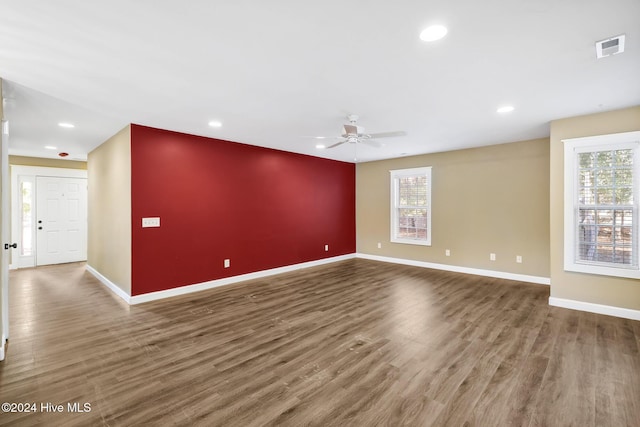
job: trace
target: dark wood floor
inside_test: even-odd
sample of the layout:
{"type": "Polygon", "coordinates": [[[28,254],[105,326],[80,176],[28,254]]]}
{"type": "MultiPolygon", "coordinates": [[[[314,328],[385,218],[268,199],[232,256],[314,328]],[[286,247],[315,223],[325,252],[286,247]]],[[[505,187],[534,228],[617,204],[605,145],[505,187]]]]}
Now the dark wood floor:
{"type": "Polygon", "coordinates": [[[76,264],[15,271],[11,273],[11,333],[6,360],[0,364],[0,402],[36,403],[38,412],[28,414],[0,413],[0,425],[84,425],[325,426],[640,426],[640,322],[568,310],[548,306],[548,287],[357,259],[131,307],[119,300],[76,264]],[[91,412],[67,413],[69,403],[89,403],[91,412]],[[41,412],[41,403],[63,404],[65,413],[41,412]]]}

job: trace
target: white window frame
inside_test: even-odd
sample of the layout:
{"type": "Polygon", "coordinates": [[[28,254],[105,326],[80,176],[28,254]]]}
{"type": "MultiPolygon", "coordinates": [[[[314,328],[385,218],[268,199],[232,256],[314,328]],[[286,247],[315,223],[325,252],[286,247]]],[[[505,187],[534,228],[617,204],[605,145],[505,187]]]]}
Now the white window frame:
{"type": "Polygon", "coordinates": [[[564,270],[583,273],[640,279],[640,255],[638,251],[640,236],[638,237],[640,208],[640,131],[561,140],[564,144],[564,251],[564,270]],[[634,259],[632,265],[625,265],[615,266],[611,264],[607,264],[582,260],[577,261],[576,250],[576,241],[578,230],[579,174],[578,154],[586,152],[616,150],[630,148],[634,150],[633,193],[633,234],[632,251],[634,259]]]}
{"type": "Polygon", "coordinates": [[[395,170],[390,170],[391,186],[391,192],[390,203],[391,207],[390,236],[390,241],[396,243],[411,244],[416,245],[431,246],[431,239],[432,231],[431,224],[432,210],[431,203],[432,181],[432,167],[422,167],[418,168],[395,170]],[[427,186],[427,195],[426,206],[415,206],[418,208],[427,210],[426,235],[426,239],[415,239],[398,237],[397,233],[398,229],[398,223],[399,219],[397,214],[398,192],[398,179],[403,177],[412,176],[417,176],[422,175],[426,176],[427,186]]]}

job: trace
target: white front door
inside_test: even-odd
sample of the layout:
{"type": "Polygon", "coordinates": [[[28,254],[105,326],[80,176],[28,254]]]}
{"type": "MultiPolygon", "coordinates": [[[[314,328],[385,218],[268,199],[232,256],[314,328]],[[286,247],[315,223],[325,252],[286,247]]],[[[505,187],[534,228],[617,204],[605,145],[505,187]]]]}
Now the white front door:
{"type": "Polygon", "coordinates": [[[36,182],[36,230],[37,242],[36,265],[43,265],[82,261],[87,260],[87,180],[83,178],[46,177],[38,176],[36,182]]]}

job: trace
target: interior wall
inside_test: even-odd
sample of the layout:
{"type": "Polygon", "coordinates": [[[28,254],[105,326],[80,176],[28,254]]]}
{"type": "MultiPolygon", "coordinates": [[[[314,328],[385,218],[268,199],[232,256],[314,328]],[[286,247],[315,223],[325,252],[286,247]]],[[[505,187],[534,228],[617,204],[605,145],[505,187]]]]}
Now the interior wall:
{"type": "Polygon", "coordinates": [[[22,166],[52,167],[61,168],[74,169],[87,170],[87,162],[70,160],[56,159],[21,156],[13,156],[9,155],[9,162],[11,165],[22,166]]]}
{"type": "Polygon", "coordinates": [[[128,126],[88,154],[88,264],[131,296],[131,138],[131,128],[128,126]]]}
{"type": "Polygon", "coordinates": [[[347,254],[355,252],[355,168],[352,164],[270,149],[140,126],[131,125],[132,158],[132,259],[133,295],[140,294],[347,254]],[[142,217],[160,217],[160,228],[141,228],[142,217]],[[224,259],[230,259],[230,268],[224,268],[224,259]]]}
{"type": "Polygon", "coordinates": [[[359,253],[464,267],[549,278],[549,139],[527,141],[357,164],[357,249],[359,253]],[[432,166],[432,246],[422,246],[390,242],[390,170],[420,167],[432,166]],[[516,263],[517,254],[523,257],[523,263],[516,263]],[[496,261],[490,261],[490,253],[496,253],[496,261]],[[450,249],[451,256],[445,256],[445,249],[450,249]]]}
{"type": "Polygon", "coordinates": [[[564,243],[564,154],[563,139],[636,131],[640,130],[640,105],[633,108],[563,119],[551,122],[550,143],[550,208],[551,292],[552,297],[632,309],[640,310],[640,280],[630,279],[563,271],[564,243]]]}
{"type": "MultiPolygon", "coordinates": [[[[4,292],[0,289],[0,346],[3,346],[0,350],[0,360],[4,359],[4,333],[3,335],[4,327],[3,321],[5,314],[3,311],[4,304],[3,300],[3,296],[4,292]]],[[[4,119],[3,110],[2,81],[0,77],[0,122],[4,119]]],[[[0,256],[0,271],[4,271],[4,268],[10,268],[4,265],[5,262],[4,257],[0,256]]],[[[2,223],[4,215],[10,215],[10,213],[0,209],[0,224],[2,223]]],[[[8,241],[6,235],[5,237],[0,229],[0,244],[8,241]]],[[[0,173],[0,189],[2,185],[2,173],[0,173]]],[[[0,280],[0,286],[2,285],[0,280]]],[[[0,132],[2,132],[1,128],[0,132]]],[[[1,172],[1,165],[0,170],[1,172]]]]}

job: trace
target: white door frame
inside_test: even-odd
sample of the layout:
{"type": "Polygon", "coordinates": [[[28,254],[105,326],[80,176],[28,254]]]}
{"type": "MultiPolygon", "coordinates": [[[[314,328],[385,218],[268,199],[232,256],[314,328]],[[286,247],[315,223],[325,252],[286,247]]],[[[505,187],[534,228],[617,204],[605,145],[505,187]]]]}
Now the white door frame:
{"type": "MultiPolygon", "coordinates": [[[[74,178],[87,178],[88,174],[87,170],[81,169],[73,169],[31,166],[23,166],[11,165],[11,172],[12,222],[12,239],[20,245],[22,241],[21,236],[21,224],[19,192],[19,182],[23,179],[27,179],[33,182],[34,193],[33,204],[34,213],[36,209],[36,177],[40,176],[45,177],[74,178]]],[[[16,251],[13,256],[10,268],[15,269],[16,268],[35,267],[35,256],[25,259],[21,258],[20,251],[16,251]]],[[[35,231],[32,235],[32,247],[37,251],[35,231]]]]}
{"type": "Polygon", "coordinates": [[[9,271],[9,256],[10,250],[4,250],[4,244],[9,242],[10,233],[9,200],[9,174],[8,151],[9,138],[8,121],[2,121],[0,156],[0,172],[1,174],[0,203],[3,214],[2,217],[0,234],[1,238],[0,244],[2,245],[0,248],[2,259],[0,271],[0,281],[1,303],[0,310],[2,327],[0,333],[0,361],[5,359],[4,349],[6,341],[9,337],[9,318],[8,314],[9,308],[8,293],[9,271]]]}

